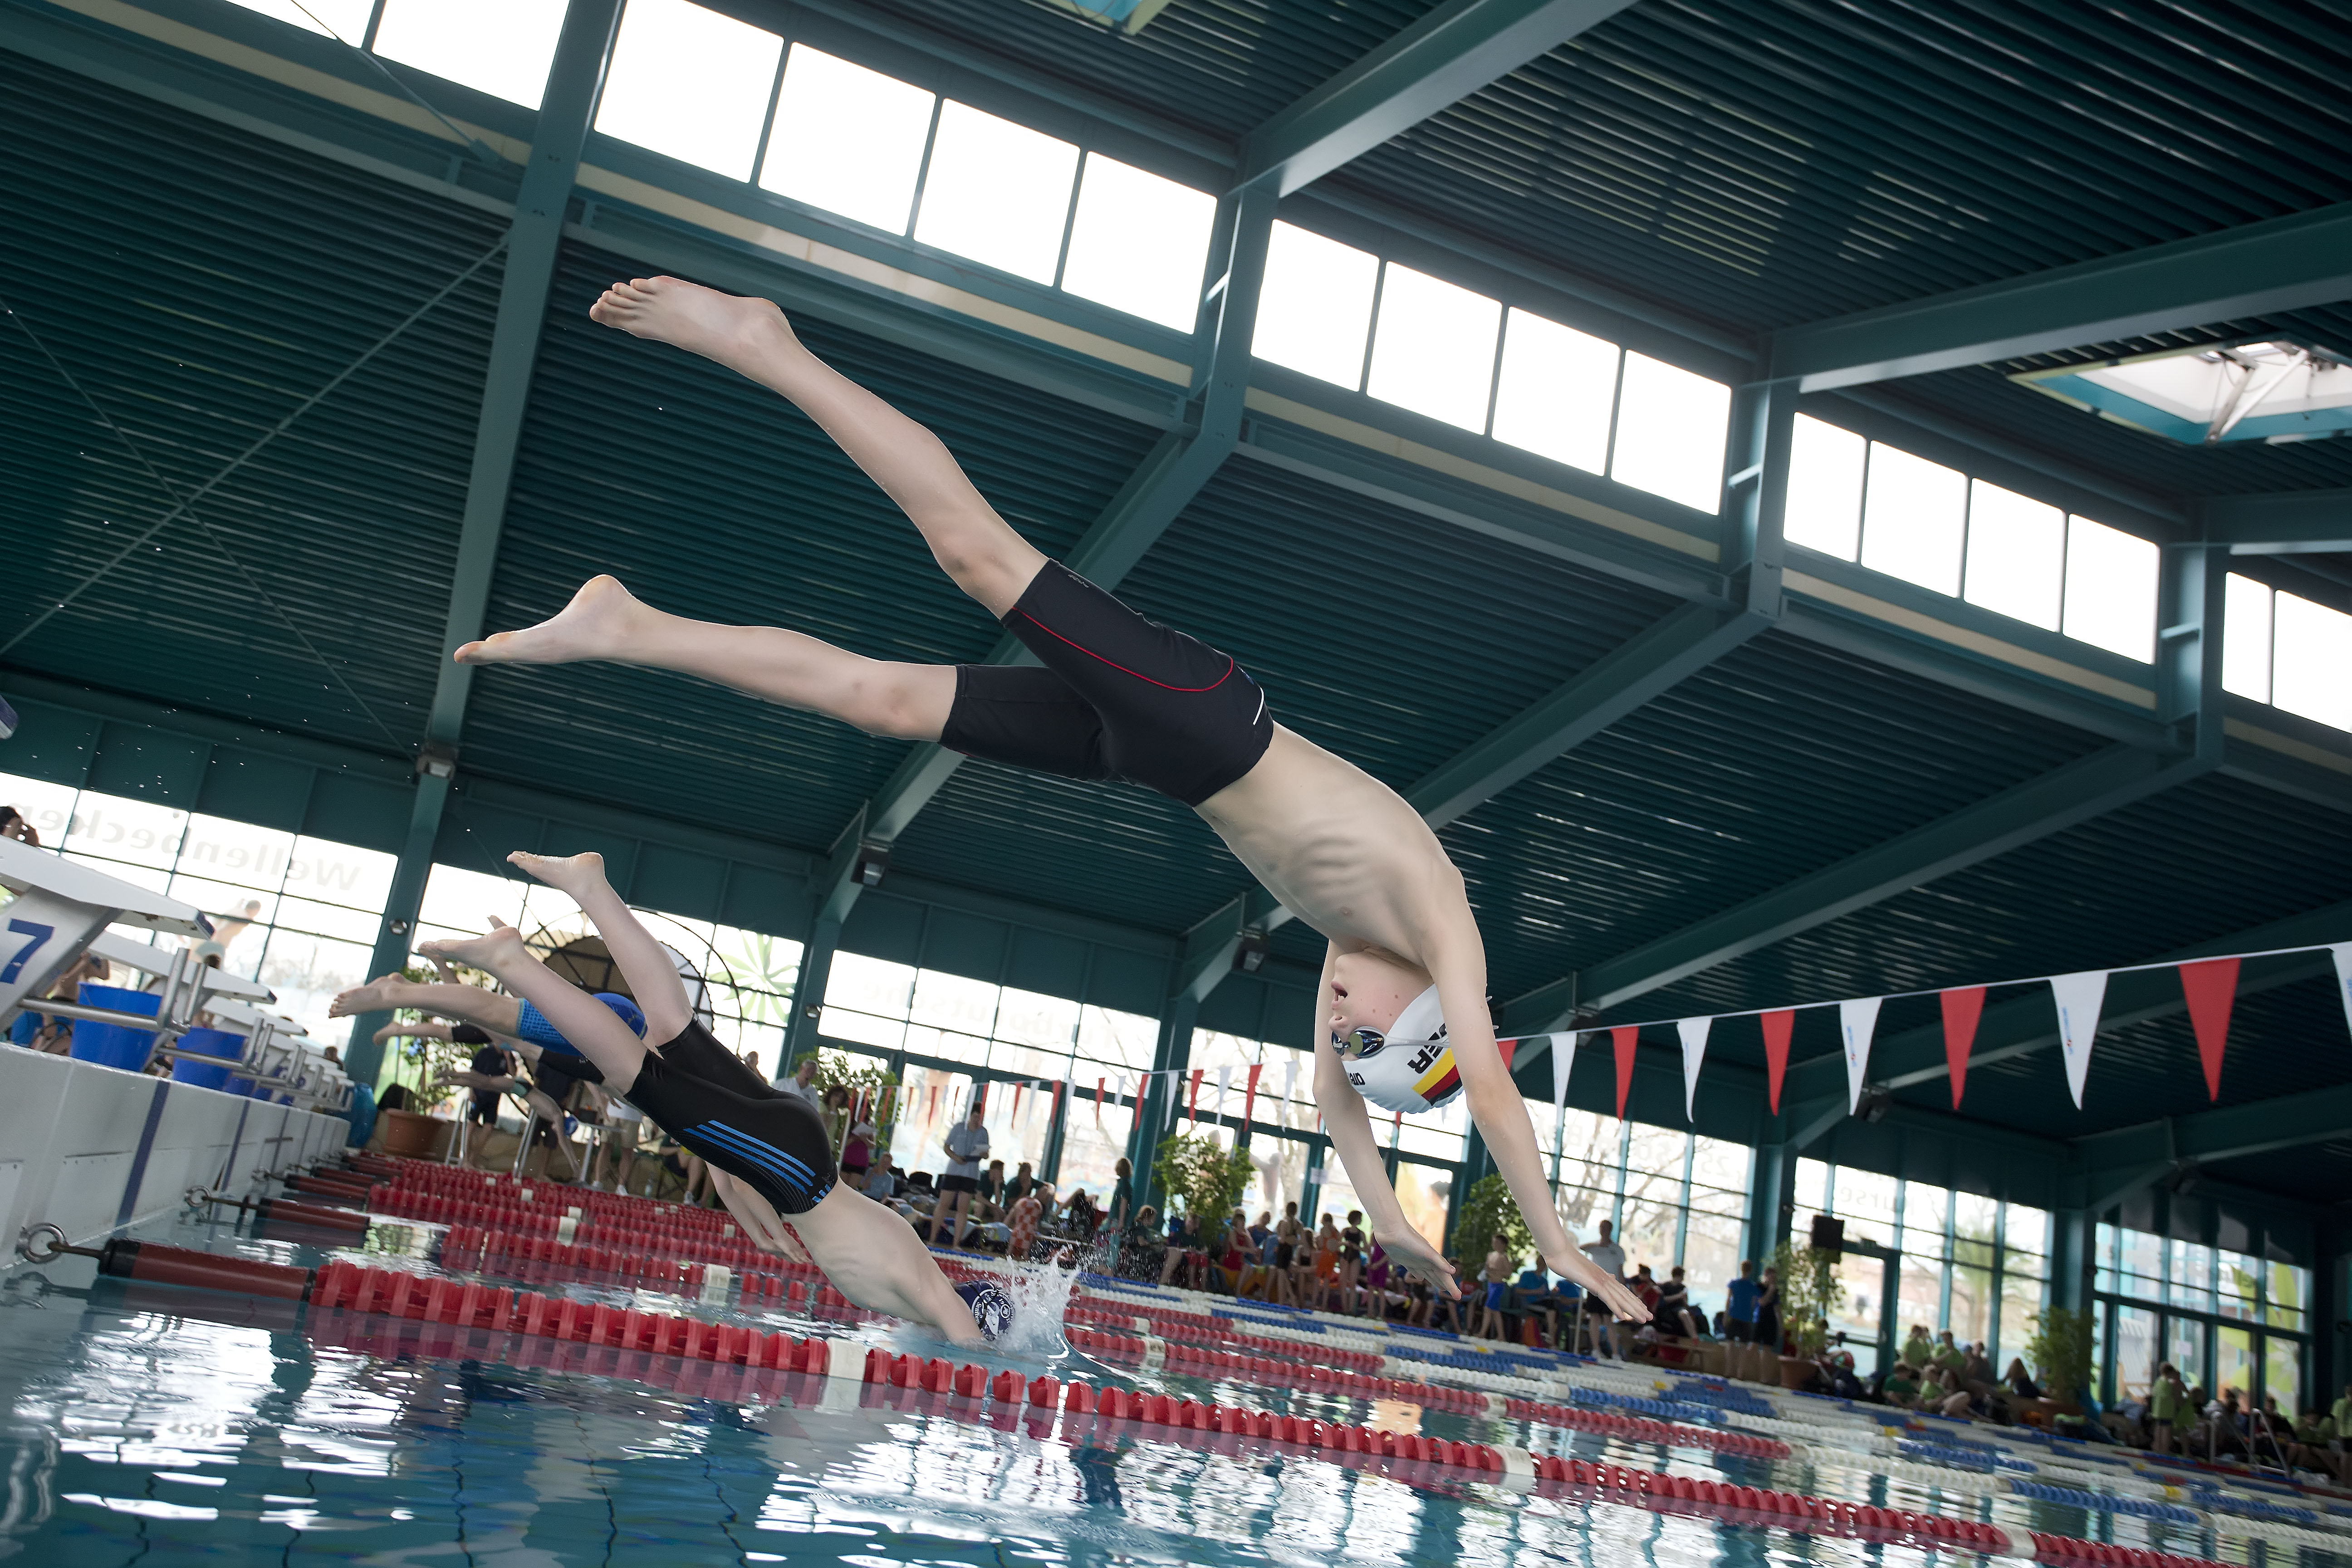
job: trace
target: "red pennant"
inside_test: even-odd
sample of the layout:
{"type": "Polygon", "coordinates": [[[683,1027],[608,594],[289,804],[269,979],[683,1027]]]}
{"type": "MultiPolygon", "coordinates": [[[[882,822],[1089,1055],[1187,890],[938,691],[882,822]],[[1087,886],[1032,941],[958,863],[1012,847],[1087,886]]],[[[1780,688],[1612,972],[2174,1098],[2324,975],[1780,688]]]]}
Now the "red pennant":
{"type": "Polygon", "coordinates": [[[2218,1100],[2221,1074],[2241,960],[2231,957],[2184,963],[2177,966],[2192,1021],[2210,1100],[2218,1100]]]}
{"type": "Polygon", "coordinates": [[[1622,1121],[1625,1114],[1633,1075],[1639,1026],[1621,1026],[1611,1028],[1616,1068],[1616,1114],[1622,1121]]]}
{"type": "Polygon", "coordinates": [[[1011,1120],[1017,1121],[1024,1093],[1026,1086],[1016,1082],[1013,1087],[1013,1096],[1011,1120]]]}
{"type": "Polygon", "coordinates": [[[1264,1063],[1252,1064],[1248,1068],[1244,1112],[1242,1124],[1245,1130],[1252,1124],[1255,1099],[1264,1063]]]}
{"type": "Polygon", "coordinates": [[[1952,1103],[1956,1110],[1959,1108],[1964,1091],[1966,1075],[1974,1037],[1977,1031],[1986,994],[1986,986],[1954,988],[1939,993],[1952,1103]]]}
{"type": "Polygon", "coordinates": [[[1098,1076],[1095,1102],[1095,1123],[1098,1130],[1101,1124],[1101,1112],[1105,1096],[1106,1079],[1098,1076]]]}
{"type": "Polygon", "coordinates": [[[927,1122],[937,1121],[941,1084],[935,1080],[929,1086],[926,1114],[927,1122]]]}
{"type": "Polygon", "coordinates": [[[1518,1041],[1516,1037],[1509,1039],[1498,1039],[1496,1044],[1505,1068],[1508,1070],[1514,1059],[1516,1047],[1518,1041]]]}
{"type": "Polygon", "coordinates": [[[1196,1124],[1198,1120],[1198,1100],[1205,1068],[1196,1068],[1192,1070],[1188,1108],[1191,1121],[1196,1124]]]}
{"type": "Polygon", "coordinates": [[[1780,1113],[1780,1100],[1787,1066],[1795,1009],[1780,1009],[1760,1014],[1768,1074],[1768,1089],[1771,1113],[1776,1116],[1780,1113]]]}

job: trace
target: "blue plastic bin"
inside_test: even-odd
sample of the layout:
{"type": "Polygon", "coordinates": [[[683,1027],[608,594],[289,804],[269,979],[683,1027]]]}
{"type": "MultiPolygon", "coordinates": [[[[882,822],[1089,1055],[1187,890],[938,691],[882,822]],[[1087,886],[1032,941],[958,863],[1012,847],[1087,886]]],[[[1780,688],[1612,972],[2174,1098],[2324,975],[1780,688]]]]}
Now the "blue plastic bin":
{"type": "MultiPolygon", "coordinates": [[[[247,1038],[244,1036],[214,1028],[196,1028],[184,1033],[176,1043],[179,1049],[220,1058],[232,1064],[239,1061],[247,1038]]],[[[218,1090],[242,1094],[245,1090],[244,1081],[232,1079],[227,1067],[216,1067],[180,1059],[173,1065],[172,1079],[218,1090]]]]}
{"type": "MultiPolygon", "coordinates": [[[[143,1069],[153,1046],[154,1033],[87,1020],[79,1020],[74,1025],[69,1053],[73,1058],[137,1072],[143,1069]]],[[[81,1004],[111,1011],[155,1016],[161,1000],[159,994],[84,983],[78,990],[81,1004]]]]}

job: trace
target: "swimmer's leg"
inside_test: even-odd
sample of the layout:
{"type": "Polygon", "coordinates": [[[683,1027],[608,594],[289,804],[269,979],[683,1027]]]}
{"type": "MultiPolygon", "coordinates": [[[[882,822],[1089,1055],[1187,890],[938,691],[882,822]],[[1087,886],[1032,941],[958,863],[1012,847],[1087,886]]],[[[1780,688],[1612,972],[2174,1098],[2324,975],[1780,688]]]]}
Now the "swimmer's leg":
{"type": "Polygon", "coordinates": [[[614,1013],[593,996],[555,974],[528,951],[519,931],[501,923],[483,937],[427,942],[417,950],[428,957],[443,957],[490,973],[514,996],[530,1001],[562,1036],[601,1071],[607,1090],[625,1096],[635,1081],[646,1047],[614,1013]]]}
{"type": "Polygon", "coordinates": [[[722,363],[788,399],[808,415],[907,513],[950,579],[999,619],[1008,614],[1046,558],[994,512],[935,434],[826,365],[801,343],[779,309],[768,300],[733,297],[673,278],[658,277],[612,285],[591,309],[592,320],[640,336],[672,344],[722,363]]]}
{"type": "Polygon", "coordinates": [[[516,997],[490,992],[481,987],[453,983],[413,983],[394,973],[341,992],[331,1002],[330,1016],[338,1017],[399,1009],[412,1009],[474,1024],[493,1033],[514,1036],[520,1020],[520,1002],[516,997]]]}
{"type": "Polygon", "coordinates": [[[517,851],[507,857],[509,862],[570,896],[594,924],[646,1018],[647,1041],[656,1044],[676,1038],[693,1017],[688,992],[671,957],[626,907],[605,879],[602,856],[592,851],[566,858],[545,857],[517,851]]]}
{"type": "Polygon", "coordinates": [[[843,1184],[837,1183],[814,1208],[790,1217],[790,1223],[817,1264],[845,1298],[861,1306],[925,1325],[953,1343],[967,1345],[983,1342],[970,1310],[912,1229],[899,1215],[843,1184]]]}
{"type": "Polygon", "coordinates": [[[668,669],[707,679],[767,700],[833,717],[877,736],[919,741],[939,740],[956,690],[955,667],[892,662],[864,658],[789,629],[704,623],[666,614],[637,600],[611,576],[597,576],[582,586],[563,610],[545,623],[466,644],[456,652],[458,662],[553,664],[602,660],[668,669]]]}

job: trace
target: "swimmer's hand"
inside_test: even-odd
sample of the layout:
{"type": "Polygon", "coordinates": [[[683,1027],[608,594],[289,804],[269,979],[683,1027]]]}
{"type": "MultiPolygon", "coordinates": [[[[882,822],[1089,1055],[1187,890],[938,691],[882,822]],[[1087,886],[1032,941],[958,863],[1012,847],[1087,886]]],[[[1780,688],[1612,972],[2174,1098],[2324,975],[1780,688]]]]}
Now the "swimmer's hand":
{"type": "Polygon", "coordinates": [[[1603,1270],[1587,1256],[1572,1247],[1563,1254],[1545,1256],[1546,1265],[1552,1272],[1575,1281],[1601,1302],[1615,1320],[1639,1322],[1650,1321],[1652,1313],[1624,1282],[1603,1270]]]}
{"type": "Polygon", "coordinates": [[[1379,1232],[1376,1237],[1394,1265],[1400,1265],[1409,1272],[1430,1282],[1445,1300],[1461,1300],[1454,1265],[1416,1232],[1408,1227],[1394,1236],[1379,1232]]]}

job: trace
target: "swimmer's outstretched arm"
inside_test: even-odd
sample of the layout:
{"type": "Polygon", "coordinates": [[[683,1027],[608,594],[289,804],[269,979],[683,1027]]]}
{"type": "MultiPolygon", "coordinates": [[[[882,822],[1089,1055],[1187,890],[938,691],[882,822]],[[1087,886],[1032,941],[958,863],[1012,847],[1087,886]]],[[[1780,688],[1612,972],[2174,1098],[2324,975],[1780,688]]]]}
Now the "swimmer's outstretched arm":
{"type": "Polygon", "coordinates": [[[1558,1217],[1526,1105],[1499,1054],[1486,1002],[1486,970],[1483,942],[1465,900],[1458,919],[1444,918],[1430,939],[1427,966],[1437,987],[1450,1046],[1463,1086],[1465,1102],[1498,1172],[1503,1174],[1549,1268],[1594,1293],[1619,1320],[1646,1321],[1651,1313],[1624,1284],[1601,1268],[1570,1240],[1558,1217]]]}
{"type": "MultiPolygon", "coordinates": [[[[1460,1293],[1452,1264],[1409,1224],[1393,1189],[1362,1098],[1348,1081],[1339,1056],[1329,1049],[1314,1052],[1313,1088],[1328,1134],[1370,1221],[1372,1232],[1401,1264],[1427,1279],[1444,1296],[1457,1299],[1460,1293]]],[[[1328,994],[1328,973],[1323,994],[1328,994]]]]}

